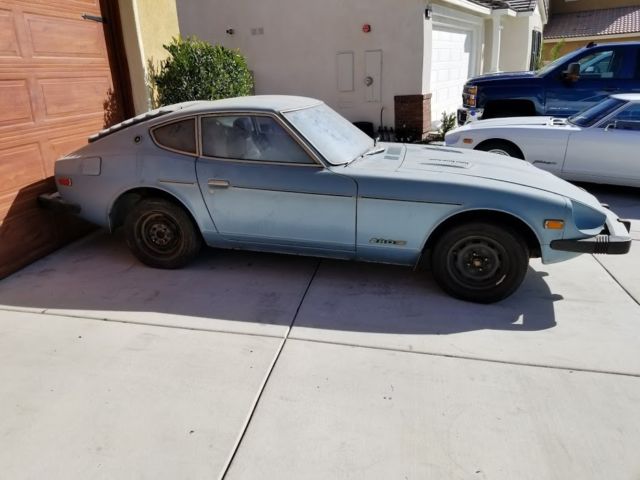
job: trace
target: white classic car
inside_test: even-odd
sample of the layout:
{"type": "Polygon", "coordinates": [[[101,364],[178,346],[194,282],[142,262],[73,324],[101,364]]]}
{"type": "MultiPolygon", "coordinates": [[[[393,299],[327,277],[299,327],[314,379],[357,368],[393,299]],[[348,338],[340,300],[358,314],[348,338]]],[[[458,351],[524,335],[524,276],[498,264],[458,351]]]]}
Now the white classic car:
{"type": "Polygon", "coordinates": [[[640,187],[640,94],[621,94],[610,96],[597,104],[567,119],[548,117],[516,117],[485,120],[472,123],[448,132],[444,140],[448,146],[486,151],[523,159],[568,180],[621,185],[640,187]]]}

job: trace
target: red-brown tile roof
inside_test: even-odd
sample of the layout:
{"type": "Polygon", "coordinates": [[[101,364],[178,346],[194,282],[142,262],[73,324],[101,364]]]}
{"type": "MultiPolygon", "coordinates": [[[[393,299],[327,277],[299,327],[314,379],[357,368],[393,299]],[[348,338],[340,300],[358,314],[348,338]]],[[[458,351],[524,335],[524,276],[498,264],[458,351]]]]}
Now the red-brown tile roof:
{"type": "Polygon", "coordinates": [[[553,14],[544,30],[544,39],[580,37],[594,37],[606,35],[627,34],[640,32],[640,6],[633,6],[571,13],[553,14]]]}

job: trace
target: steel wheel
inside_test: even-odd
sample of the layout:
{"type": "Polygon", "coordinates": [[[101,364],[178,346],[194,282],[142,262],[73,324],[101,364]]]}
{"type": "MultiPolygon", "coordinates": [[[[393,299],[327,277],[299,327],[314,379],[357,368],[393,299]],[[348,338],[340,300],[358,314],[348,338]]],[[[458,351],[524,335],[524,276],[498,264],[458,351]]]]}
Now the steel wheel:
{"type": "Polygon", "coordinates": [[[528,264],[529,254],[527,246],[518,233],[509,227],[480,222],[475,222],[454,227],[444,233],[436,242],[432,256],[433,275],[438,284],[446,291],[457,298],[482,303],[490,303],[503,299],[510,295],[518,288],[525,276],[528,264]]]}
{"type": "Polygon", "coordinates": [[[201,246],[201,238],[191,219],[185,211],[177,205],[164,199],[151,198],[145,199],[136,204],[125,220],[125,230],[129,247],[136,257],[147,265],[158,268],[178,268],[183,266],[191,260],[198,252],[201,246]]]}

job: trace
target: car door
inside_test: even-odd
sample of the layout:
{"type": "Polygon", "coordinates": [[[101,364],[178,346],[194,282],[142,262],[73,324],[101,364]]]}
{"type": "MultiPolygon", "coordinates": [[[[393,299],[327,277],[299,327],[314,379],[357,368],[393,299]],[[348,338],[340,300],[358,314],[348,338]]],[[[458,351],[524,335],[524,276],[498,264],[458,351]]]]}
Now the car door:
{"type": "Polygon", "coordinates": [[[337,173],[325,167],[320,160],[276,115],[258,114],[224,114],[200,117],[201,153],[196,167],[199,186],[212,219],[218,232],[225,240],[264,246],[276,250],[291,248],[295,250],[333,251],[349,257],[355,255],[356,205],[357,185],[353,179],[337,173]]]}
{"type": "Polygon", "coordinates": [[[640,149],[640,104],[630,104],[628,107],[601,122],[596,126],[584,129],[570,136],[562,174],[569,178],[586,181],[594,180],[599,181],[610,181],[614,183],[634,184],[640,182],[640,157],[638,153],[640,149]]]}
{"type": "Polygon", "coordinates": [[[567,69],[567,64],[549,75],[546,87],[545,111],[547,115],[562,116],[567,116],[589,107],[611,94],[638,89],[638,81],[634,79],[634,70],[637,51],[622,46],[614,47],[603,47],[588,50],[580,57],[571,61],[580,64],[580,77],[574,81],[565,80],[560,71],[567,69]]]}

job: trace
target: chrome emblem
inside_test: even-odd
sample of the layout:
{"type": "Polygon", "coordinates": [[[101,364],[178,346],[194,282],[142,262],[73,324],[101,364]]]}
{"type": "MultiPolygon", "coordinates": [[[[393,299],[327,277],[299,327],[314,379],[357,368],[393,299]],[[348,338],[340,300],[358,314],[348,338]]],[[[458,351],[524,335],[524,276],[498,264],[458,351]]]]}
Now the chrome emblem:
{"type": "Polygon", "coordinates": [[[407,244],[408,243],[404,240],[382,239],[384,238],[371,238],[369,241],[370,244],[385,245],[392,245],[403,246],[407,244]]]}

